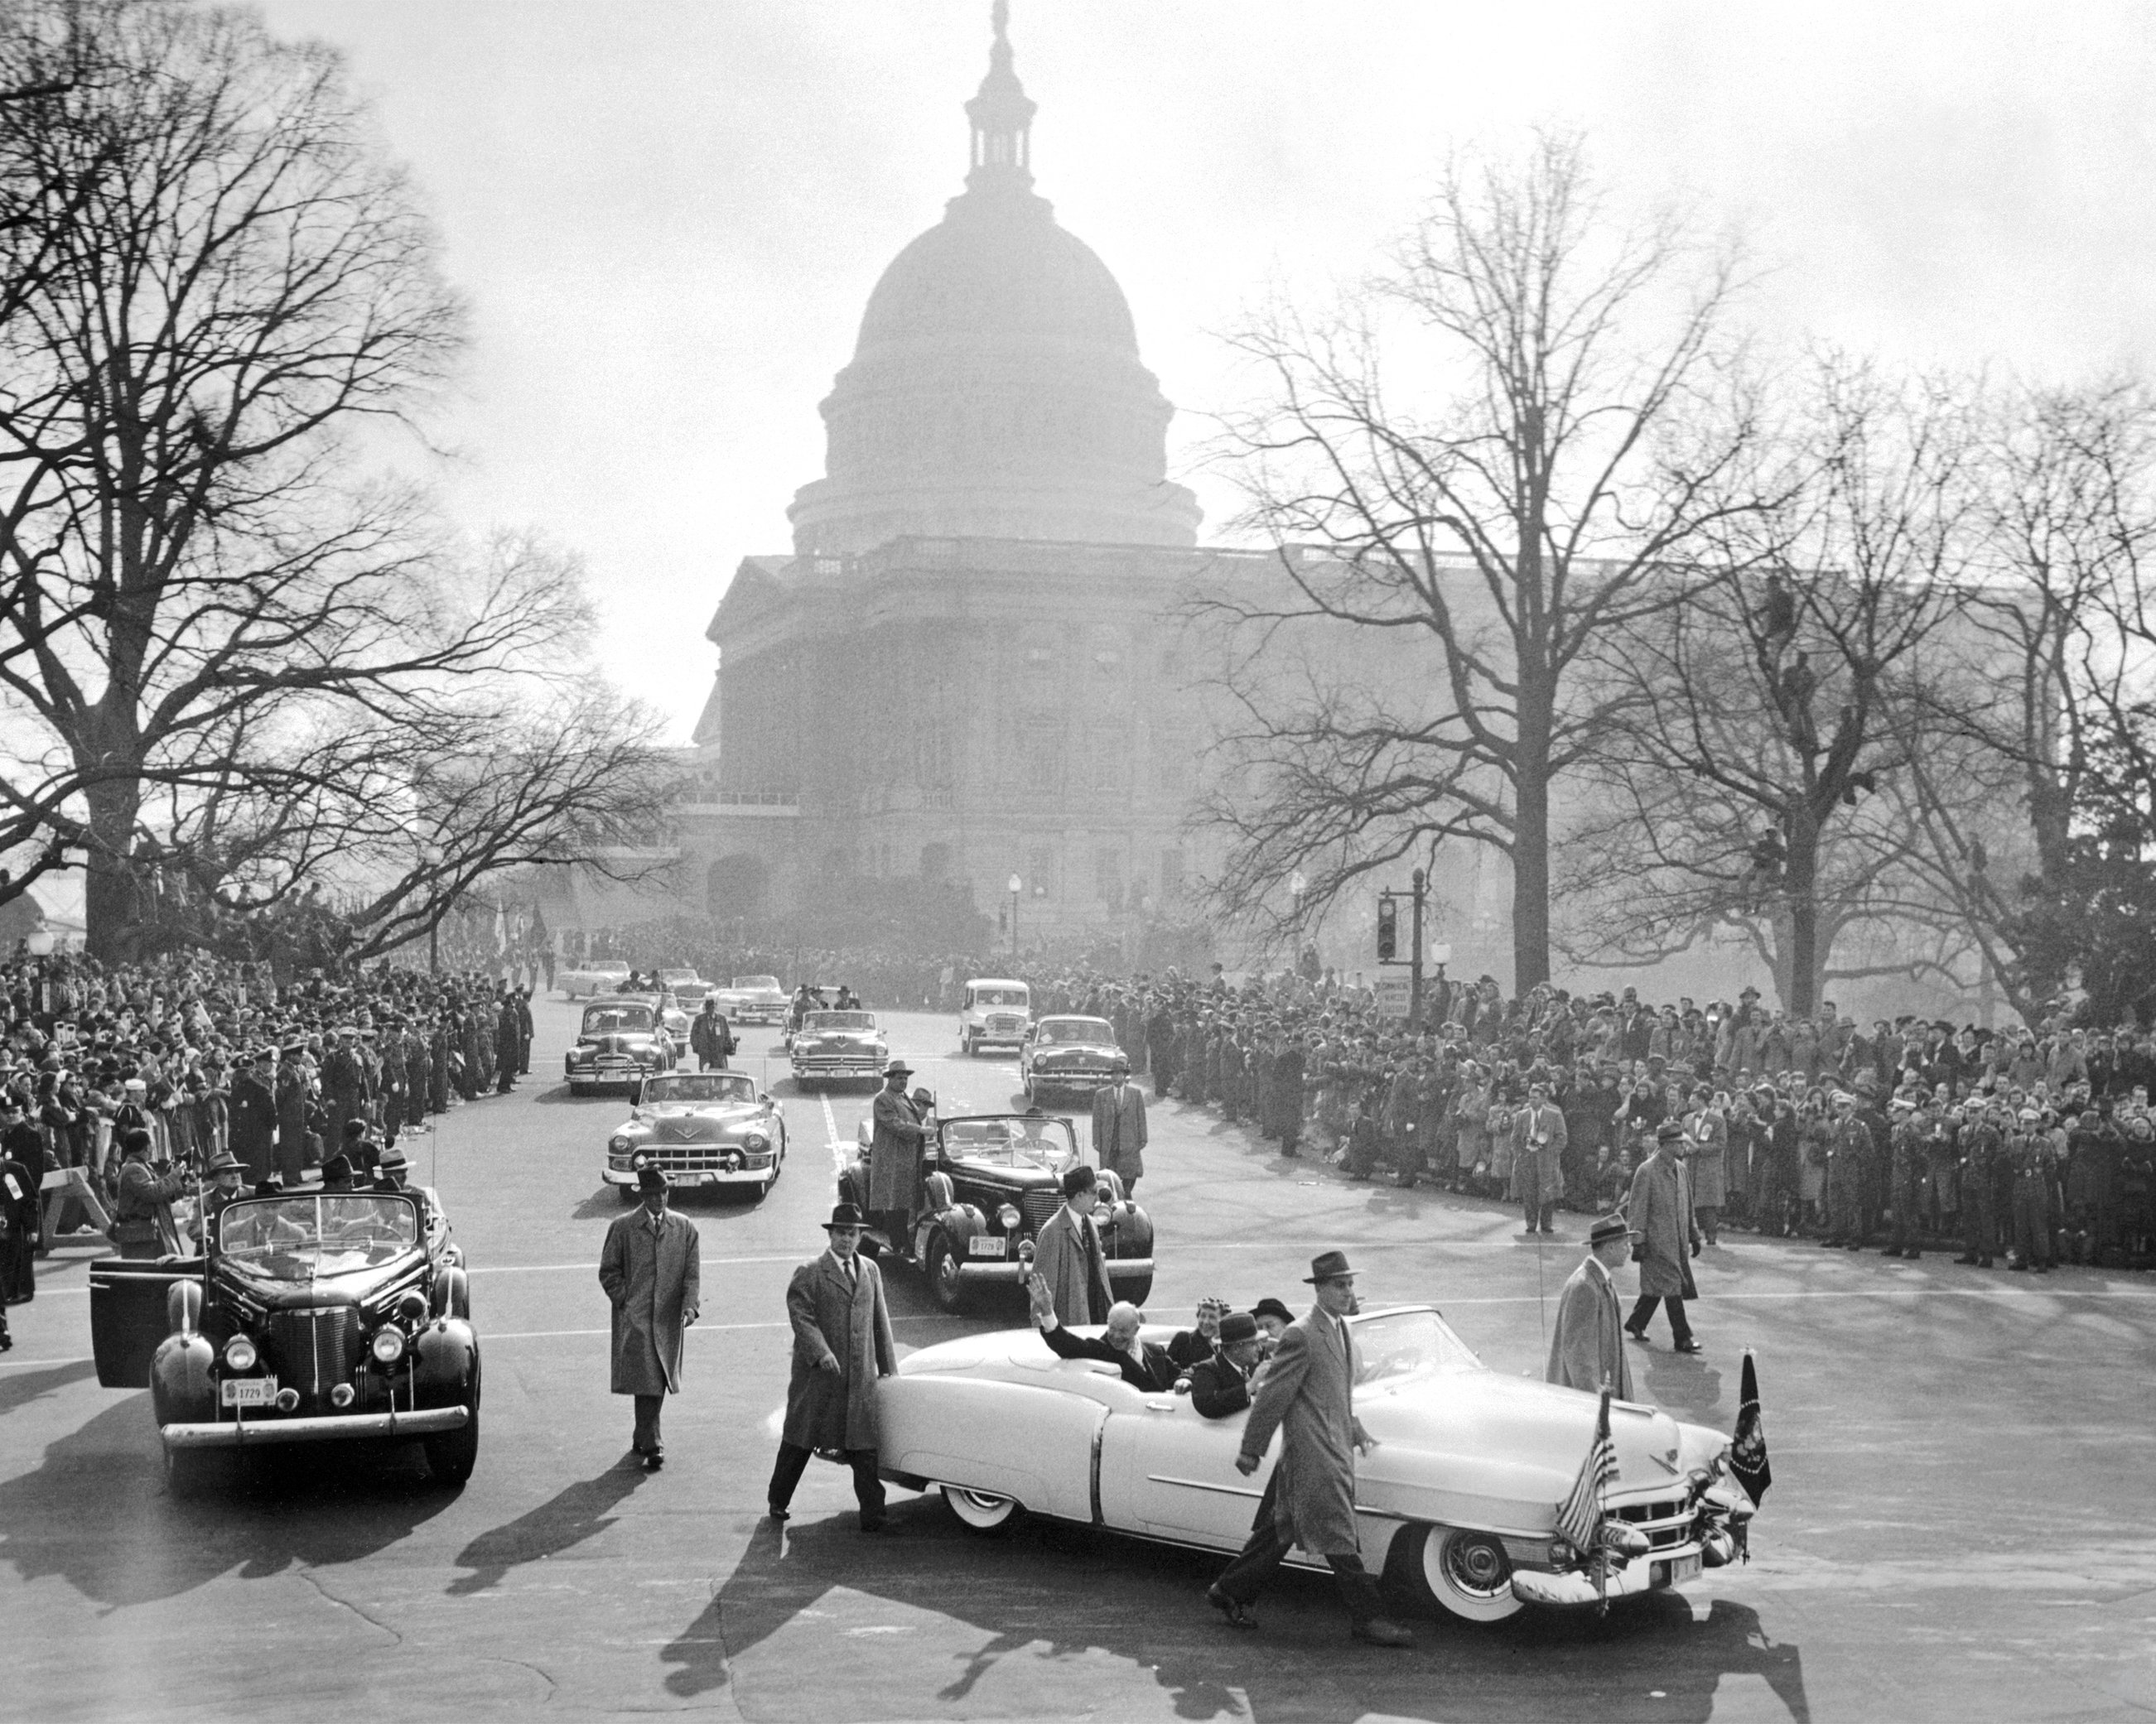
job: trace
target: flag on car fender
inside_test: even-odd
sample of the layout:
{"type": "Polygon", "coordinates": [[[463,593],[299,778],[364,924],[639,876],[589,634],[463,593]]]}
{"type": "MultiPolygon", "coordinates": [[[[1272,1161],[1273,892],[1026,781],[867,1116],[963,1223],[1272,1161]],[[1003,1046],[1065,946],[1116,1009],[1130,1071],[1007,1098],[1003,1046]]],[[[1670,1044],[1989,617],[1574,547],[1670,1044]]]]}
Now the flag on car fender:
{"type": "Polygon", "coordinates": [[[1731,1470],[1756,1507],[1773,1482],[1753,1352],[1748,1348],[1743,1354],[1740,1391],[1740,1405],[1732,1442],[1731,1470]]]}

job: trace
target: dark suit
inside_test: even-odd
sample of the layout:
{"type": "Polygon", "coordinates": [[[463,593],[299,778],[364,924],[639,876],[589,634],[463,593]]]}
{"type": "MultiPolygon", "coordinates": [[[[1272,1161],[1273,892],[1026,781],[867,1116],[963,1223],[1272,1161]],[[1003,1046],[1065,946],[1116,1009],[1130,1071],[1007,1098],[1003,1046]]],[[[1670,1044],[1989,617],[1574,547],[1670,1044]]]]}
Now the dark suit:
{"type": "Polygon", "coordinates": [[[1170,1390],[1180,1373],[1163,1349],[1142,1341],[1139,1345],[1143,1363],[1109,1344],[1106,1338],[1075,1336],[1059,1323],[1055,1328],[1042,1330],[1042,1339],[1061,1357],[1091,1359],[1117,1365],[1125,1381],[1142,1392],[1162,1393],[1170,1390]]]}
{"type": "Polygon", "coordinates": [[[233,1153],[244,1164],[249,1184],[264,1182],[273,1170],[278,1126],[278,1111],[273,1093],[249,1070],[234,1077],[228,1105],[229,1145],[233,1153]]]}
{"type": "Polygon", "coordinates": [[[851,1271],[829,1249],[795,1270],[786,1301],[794,1339],[786,1418],[767,1501],[775,1511],[784,1512],[814,1451],[841,1453],[852,1470],[863,1526],[873,1527],[883,1519],[886,1497],[878,1472],[877,1379],[896,1372],[896,1346],[879,1271],[874,1262],[856,1255],[851,1271]],[[827,1358],[840,1367],[836,1373],[823,1368],[827,1358]]]}
{"type": "Polygon", "coordinates": [[[1190,1393],[1194,1408],[1203,1418],[1224,1419],[1249,1408],[1251,1403],[1248,1375],[1224,1354],[1217,1352],[1196,1364],[1190,1370],[1190,1393]]]}

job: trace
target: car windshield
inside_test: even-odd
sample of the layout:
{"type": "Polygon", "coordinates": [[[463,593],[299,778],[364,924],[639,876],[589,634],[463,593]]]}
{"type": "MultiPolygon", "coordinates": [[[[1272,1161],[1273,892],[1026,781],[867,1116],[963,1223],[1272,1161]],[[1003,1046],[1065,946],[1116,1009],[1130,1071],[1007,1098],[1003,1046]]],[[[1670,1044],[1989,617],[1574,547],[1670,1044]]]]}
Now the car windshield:
{"type": "Polygon", "coordinates": [[[1077,1160],[1077,1147],[1070,1124],[1058,1117],[1014,1116],[957,1120],[946,1123],[940,1137],[945,1152],[953,1158],[972,1163],[1009,1167],[1035,1167],[1059,1172],[1077,1160]]]}
{"type": "Polygon", "coordinates": [[[779,992],[779,984],[776,976],[752,975],[732,977],[732,987],[737,990],[757,992],[779,992]]]}
{"type": "Polygon", "coordinates": [[[639,1098],[643,1106],[674,1105],[716,1102],[750,1102],[756,1099],[752,1079],[746,1073],[717,1073],[689,1074],[678,1073],[647,1079],[639,1098]]]}
{"type": "Polygon", "coordinates": [[[982,988],[975,991],[974,1002],[977,1006],[1025,1008],[1029,1003],[1029,993],[1024,988],[982,988]]]}
{"type": "Polygon", "coordinates": [[[673,984],[701,980],[694,969],[669,968],[660,971],[660,978],[664,983],[673,984]]]}
{"type": "Polygon", "coordinates": [[[1356,1382],[1358,1387],[1422,1376],[1479,1368],[1480,1362],[1436,1312],[1423,1308],[1382,1313],[1357,1320],[1353,1329],[1358,1362],[1356,1382]]]}
{"type": "Polygon", "coordinates": [[[590,1035],[649,1032],[653,1025],[653,1008],[641,1002],[610,1002],[586,1007],[583,1019],[583,1034],[590,1035]]]}
{"type": "Polygon", "coordinates": [[[1112,1044],[1115,1039],[1111,1027],[1103,1019],[1072,1018],[1045,1019],[1039,1026],[1036,1040],[1045,1044],[1112,1044]]]}
{"type": "Polygon", "coordinates": [[[624,961],[595,961],[588,967],[588,973],[621,976],[627,976],[629,972],[629,966],[624,961]]]}
{"type": "Polygon", "coordinates": [[[219,1244],[224,1257],[269,1280],[300,1280],[352,1271],[386,1262],[413,1248],[417,1239],[417,1210],[410,1200],[388,1195],[314,1193],[234,1203],[220,1218],[219,1244]]]}
{"type": "Polygon", "coordinates": [[[871,1013],[859,1012],[834,1012],[810,1013],[804,1020],[804,1028],[810,1032],[849,1032],[872,1030],[875,1027],[875,1018],[871,1013]]]}

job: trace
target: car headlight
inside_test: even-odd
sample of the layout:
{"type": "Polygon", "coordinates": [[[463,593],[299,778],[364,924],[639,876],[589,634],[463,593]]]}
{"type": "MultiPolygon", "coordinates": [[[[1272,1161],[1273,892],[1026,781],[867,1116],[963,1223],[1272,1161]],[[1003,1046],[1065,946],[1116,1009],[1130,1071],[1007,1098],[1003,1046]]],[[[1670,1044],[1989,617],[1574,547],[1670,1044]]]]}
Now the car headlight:
{"type": "Polygon", "coordinates": [[[752,1152],[760,1152],[769,1147],[770,1139],[762,1132],[751,1132],[745,1135],[742,1140],[743,1147],[752,1152]]]}
{"type": "Polygon", "coordinates": [[[1022,1218],[1020,1211],[1014,1205],[1006,1203],[998,1212],[998,1220],[1006,1231],[1015,1229],[1020,1224],[1022,1218]]]}
{"type": "Polygon", "coordinates": [[[258,1351],[251,1339],[244,1334],[235,1334],[227,1342],[223,1352],[223,1362],[228,1369],[237,1372],[244,1372],[253,1368],[258,1362],[258,1351]]]}
{"type": "Polygon", "coordinates": [[[609,1140],[608,1147],[610,1152],[617,1155],[626,1153],[631,1147],[630,1142],[627,1137],[617,1135],[609,1140]]]}
{"type": "Polygon", "coordinates": [[[373,1358],[384,1366],[393,1365],[403,1357],[406,1351],[406,1339],[402,1331],[393,1326],[385,1326],[377,1331],[369,1345],[373,1358]]]}

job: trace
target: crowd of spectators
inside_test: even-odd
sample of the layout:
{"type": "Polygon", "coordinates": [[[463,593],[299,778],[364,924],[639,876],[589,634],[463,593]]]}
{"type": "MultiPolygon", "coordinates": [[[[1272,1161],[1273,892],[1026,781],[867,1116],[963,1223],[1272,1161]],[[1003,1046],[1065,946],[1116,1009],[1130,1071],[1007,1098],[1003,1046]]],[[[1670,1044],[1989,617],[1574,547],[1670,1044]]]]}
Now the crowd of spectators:
{"type": "Polygon", "coordinates": [[[1383,1015],[1369,991],[1295,973],[1230,983],[1217,969],[1211,977],[1032,974],[1033,1010],[1103,1016],[1155,1092],[1216,1109],[1293,1153],[1325,1155],[1357,1179],[1389,1178],[1521,1203],[1529,1229],[1553,1202],[1584,1213],[1614,1208],[1666,1121],[1681,1125],[1693,1203],[1710,1239],[1725,1225],[1908,1256],[1944,1244],[1973,1263],[2041,1271],[2061,1261],[2146,1269],[2156,1263],[2156,1034],[2136,1022],[2102,1029],[2056,1017],[2031,1028],[1995,1030],[1907,1017],[1861,1026],[1828,1004],[1808,1018],[1767,1008],[1750,988],[1735,1002],[1645,1003],[1633,988],[1587,997],[1547,984],[1507,1000],[1489,976],[1470,986],[1438,982],[1416,1028],[1383,1015]]]}
{"type": "Polygon", "coordinates": [[[226,1188],[368,1178],[402,1134],[423,1133],[449,1108],[508,1088],[528,1066],[532,1029],[528,993],[481,972],[442,973],[387,965],[279,978],[269,965],[179,954],[138,965],[107,965],[76,953],[0,963],[0,1289],[13,1304],[34,1291],[30,1259],[62,1244],[105,1235],[130,1255],[184,1249],[192,1198],[226,1173],[226,1188]]]}

